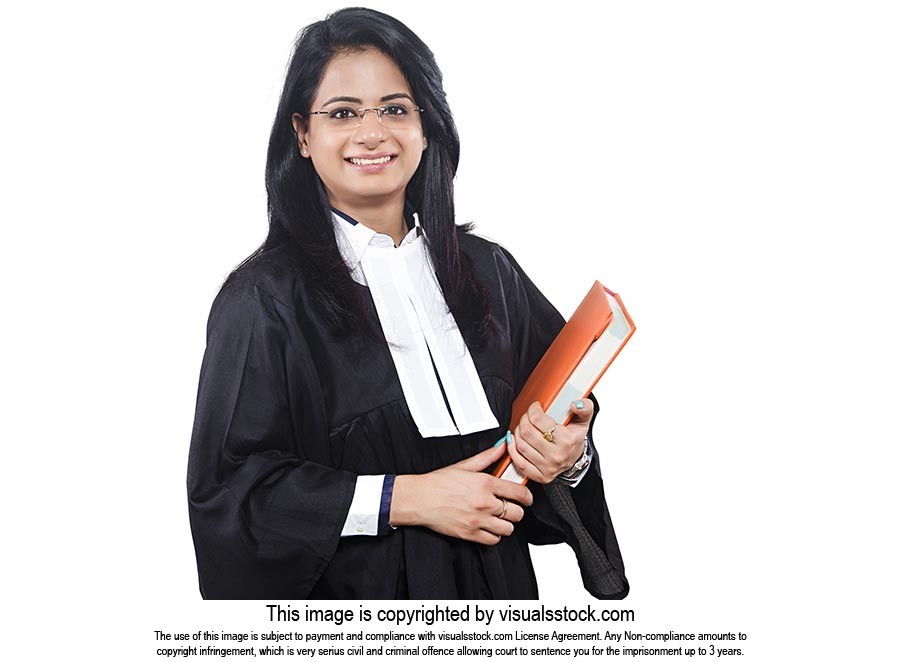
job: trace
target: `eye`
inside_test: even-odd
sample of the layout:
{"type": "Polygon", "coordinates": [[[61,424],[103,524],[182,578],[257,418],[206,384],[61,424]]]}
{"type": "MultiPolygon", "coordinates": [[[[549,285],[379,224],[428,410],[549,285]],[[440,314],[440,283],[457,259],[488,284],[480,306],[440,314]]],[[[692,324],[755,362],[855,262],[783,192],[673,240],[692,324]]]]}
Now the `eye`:
{"type": "Polygon", "coordinates": [[[358,112],[349,108],[340,108],[332,111],[328,114],[329,119],[337,121],[346,121],[356,119],[358,118],[358,112]]]}
{"type": "Polygon", "coordinates": [[[389,116],[397,117],[406,115],[410,112],[405,105],[399,104],[391,104],[383,107],[382,115],[389,116]]]}

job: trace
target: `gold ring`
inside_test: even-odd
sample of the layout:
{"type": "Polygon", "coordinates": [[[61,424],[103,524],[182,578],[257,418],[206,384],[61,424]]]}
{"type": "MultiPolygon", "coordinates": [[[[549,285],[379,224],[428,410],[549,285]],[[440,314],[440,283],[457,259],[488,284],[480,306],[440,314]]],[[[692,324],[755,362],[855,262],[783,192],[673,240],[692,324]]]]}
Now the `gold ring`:
{"type": "Polygon", "coordinates": [[[557,429],[558,425],[559,424],[555,424],[552,429],[546,432],[542,432],[543,437],[549,442],[554,442],[553,432],[557,429]]]}
{"type": "Polygon", "coordinates": [[[506,499],[500,498],[500,499],[502,503],[503,504],[501,513],[498,516],[499,519],[504,519],[504,517],[507,511],[508,506],[508,502],[506,499]]]}

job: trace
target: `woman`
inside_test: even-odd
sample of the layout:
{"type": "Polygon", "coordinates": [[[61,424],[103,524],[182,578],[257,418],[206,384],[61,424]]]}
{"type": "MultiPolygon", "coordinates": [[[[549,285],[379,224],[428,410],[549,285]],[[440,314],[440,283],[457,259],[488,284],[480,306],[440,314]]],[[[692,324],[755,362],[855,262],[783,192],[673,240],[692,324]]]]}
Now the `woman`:
{"type": "Polygon", "coordinates": [[[454,224],[453,187],[460,145],[432,53],[407,27],[389,16],[367,9],[346,9],[306,28],[297,42],[271,134],[266,172],[270,225],[265,244],[230,275],[212,305],[188,470],[189,505],[202,593],[206,598],[537,598],[537,587],[527,545],[568,541],[576,550],[587,589],[599,597],[623,597],[628,589],[588,435],[594,402],[573,402],[573,422],[558,429],[535,402],[521,421],[509,422],[512,400],[564,322],[505,250],[454,224]],[[504,446],[530,482],[527,488],[482,472],[503,456],[504,446]]]}

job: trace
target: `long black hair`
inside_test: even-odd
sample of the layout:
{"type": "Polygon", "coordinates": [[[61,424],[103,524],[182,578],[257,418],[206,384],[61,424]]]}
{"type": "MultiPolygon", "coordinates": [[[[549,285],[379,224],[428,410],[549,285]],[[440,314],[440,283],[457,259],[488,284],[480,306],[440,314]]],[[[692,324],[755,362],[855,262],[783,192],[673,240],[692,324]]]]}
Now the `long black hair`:
{"type": "Polygon", "coordinates": [[[266,241],[231,274],[253,260],[264,260],[276,247],[287,251],[304,277],[305,289],[330,331],[338,336],[366,327],[360,293],[338,251],[327,195],[310,159],[301,158],[291,119],[295,112],[306,118],[326,67],[335,55],[374,48],[391,58],[403,73],[418,104],[426,110],[421,116],[428,147],[406,190],[406,200],[419,215],[432,261],[447,303],[470,347],[481,347],[488,341],[490,314],[487,293],[476,278],[467,257],[459,248],[458,235],[471,231],[471,225],[455,225],[453,183],[459,160],[459,139],[442,84],[442,74],[429,47],[405,25],[389,15],[365,8],[346,8],[304,28],[296,41],[270,137],[266,169],[269,227],[266,241]]]}

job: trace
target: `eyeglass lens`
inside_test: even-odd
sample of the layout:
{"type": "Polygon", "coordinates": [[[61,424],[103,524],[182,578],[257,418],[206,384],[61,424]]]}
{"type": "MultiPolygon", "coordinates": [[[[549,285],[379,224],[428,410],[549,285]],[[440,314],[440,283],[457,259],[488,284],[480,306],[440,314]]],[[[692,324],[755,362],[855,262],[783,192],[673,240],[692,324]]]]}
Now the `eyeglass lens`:
{"type": "Polygon", "coordinates": [[[325,121],[326,125],[335,128],[354,128],[360,126],[363,122],[367,113],[374,113],[382,124],[396,128],[416,125],[419,121],[418,115],[421,110],[411,104],[393,103],[373,108],[363,108],[339,107],[317,112],[325,121]]]}

